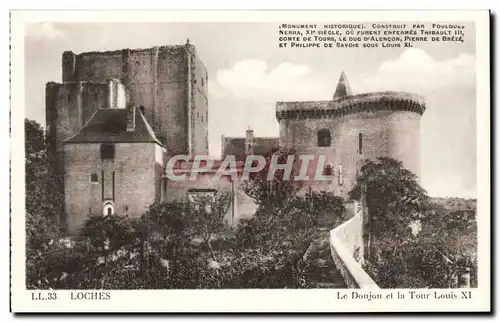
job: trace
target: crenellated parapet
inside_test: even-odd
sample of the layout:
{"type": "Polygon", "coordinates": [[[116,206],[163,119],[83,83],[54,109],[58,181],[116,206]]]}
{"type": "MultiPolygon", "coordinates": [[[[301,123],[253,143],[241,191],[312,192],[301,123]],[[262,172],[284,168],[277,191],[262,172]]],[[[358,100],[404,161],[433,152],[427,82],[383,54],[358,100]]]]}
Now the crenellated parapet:
{"type": "Polygon", "coordinates": [[[421,115],[425,112],[425,101],[422,96],[412,93],[404,92],[386,91],[384,92],[373,92],[347,96],[340,97],[330,101],[281,102],[277,102],[276,109],[276,117],[279,122],[282,119],[306,119],[335,118],[362,112],[372,112],[384,110],[393,111],[403,111],[414,112],[421,115]]]}

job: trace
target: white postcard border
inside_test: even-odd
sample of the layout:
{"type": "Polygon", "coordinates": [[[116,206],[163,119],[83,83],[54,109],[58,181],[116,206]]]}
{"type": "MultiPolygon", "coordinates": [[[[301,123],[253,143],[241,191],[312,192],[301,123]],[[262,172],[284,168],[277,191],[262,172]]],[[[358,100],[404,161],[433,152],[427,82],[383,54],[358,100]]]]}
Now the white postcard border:
{"type": "MultiPolygon", "coordinates": [[[[490,56],[489,11],[450,11],[300,11],[296,10],[284,11],[122,11],[100,10],[100,11],[13,11],[11,19],[11,131],[12,249],[12,311],[17,312],[217,312],[340,312],[387,311],[488,311],[491,305],[490,290],[490,237],[491,210],[490,189],[490,56]],[[353,300],[336,300],[338,292],[350,294],[355,290],[152,290],[110,291],[111,300],[77,301],[70,299],[70,291],[52,291],[58,293],[59,301],[32,301],[32,292],[25,289],[24,155],[24,23],[40,22],[158,22],[215,21],[251,22],[376,21],[474,21],[476,26],[477,106],[477,178],[478,200],[477,204],[478,224],[478,289],[471,289],[472,300],[404,300],[388,299],[377,301],[353,300]]],[[[383,295],[400,292],[408,294],[409,290],[380,290],[383,295]]],[[[441,293],[456,292],[460,294],[460,289],[435,291],[441,293]]],[[[422,290],[419,292],[430,292],[433,290],[422,290]]],[[[368,293],[364,289],[357,292],[368,293]]]]}

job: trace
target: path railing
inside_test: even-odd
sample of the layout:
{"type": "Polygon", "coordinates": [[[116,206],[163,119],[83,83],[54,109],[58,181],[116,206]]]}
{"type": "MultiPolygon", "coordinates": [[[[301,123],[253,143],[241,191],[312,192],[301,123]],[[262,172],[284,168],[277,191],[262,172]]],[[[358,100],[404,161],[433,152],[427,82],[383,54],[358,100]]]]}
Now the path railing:
{"type": "Polygon", "coordinates": [[[350,203],[347,207],[347,213],[353,216],[348,220],[334,229],[330,231],[330,244],[331,254],[336,267],[340,272],[348,288],[361,288],[378,289],[378,286],[366,272],[362,267],[364,260],[363,256],[364,252],[363,231],[363,221],[362,212],[358,203],[350,203]]]}

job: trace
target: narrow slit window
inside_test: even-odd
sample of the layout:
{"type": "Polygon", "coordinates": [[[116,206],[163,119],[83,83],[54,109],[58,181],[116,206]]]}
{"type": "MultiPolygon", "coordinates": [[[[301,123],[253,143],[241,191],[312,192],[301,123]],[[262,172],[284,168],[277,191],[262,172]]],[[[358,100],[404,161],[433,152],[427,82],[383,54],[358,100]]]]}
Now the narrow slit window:
{"type": "Polygon", "coordinates": [[[358,150],[359,154],[362,154],[363,152],[363,140],[362,133],[359,133],[358,136],[358,150]]]}

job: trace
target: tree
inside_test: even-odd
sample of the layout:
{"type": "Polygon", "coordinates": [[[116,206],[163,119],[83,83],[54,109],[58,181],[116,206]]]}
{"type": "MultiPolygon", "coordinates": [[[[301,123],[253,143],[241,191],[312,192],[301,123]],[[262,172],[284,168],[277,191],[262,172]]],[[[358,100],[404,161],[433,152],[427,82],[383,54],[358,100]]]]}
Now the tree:
{"type": "Polygon", "coordinates": [[[131,252],[134,239],[134,227],[128,217],[116,215],[107,215],[109,216],[96,215],[87,219],[84,226],[81,230],[81,235],[85,237],[87,242],[86,256],[89,261],[89,270],[94,269],[93,275],[99,274],[98,283],[98,287],[102,288],[107,284],[112,288],[116,287],[113,274],[113,271],[116,265],[110,262],[116,258],[119,251],[123,248],[128,248],[125,252],[131,252]],[[102,257],[104,261],[104,265],[101,269],[99,261],[102,257]]]}
{"type": "MultiPolygon", "coordinates": [[[[26,161],[25,165],[26,187],[26,209],[27,213],[37,217],[43,217],[43,215],[39,213],[45,211],[44,202],[45,204],[44,196],[45,198],[44,181],[48,176],[48,172],[46,146],[44,132],[41,126],[37,122],[25,119],[25,151],[26,161]]],[[[33,227],[29,227],[28,231],[34,233],[31,228],[36,229],[38,225],[33,225],[33,227]]],[[[38,218],[28,217],[27,219],[36,222],[38,218]]]]}

